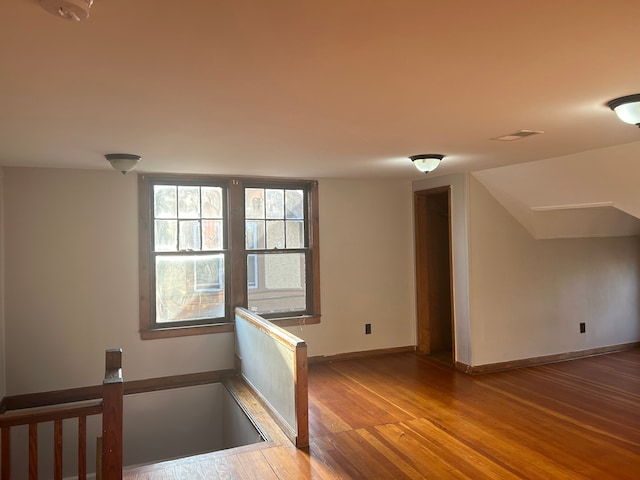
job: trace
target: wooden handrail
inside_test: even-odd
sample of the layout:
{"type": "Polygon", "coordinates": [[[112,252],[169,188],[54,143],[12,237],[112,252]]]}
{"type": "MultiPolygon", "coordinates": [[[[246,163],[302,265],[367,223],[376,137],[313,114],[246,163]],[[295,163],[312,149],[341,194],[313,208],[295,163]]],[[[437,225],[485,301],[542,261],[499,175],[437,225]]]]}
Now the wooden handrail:
{"type": "Polygon", "coordinates": [[[102,399],[103,385],[94,385],[91,386],[43,392],[8,396],[4,398],[6,408],[5,412],[34,408],[64,404],[102,399]]]}
{"type": "Polygon", "coordinates": [[[103,411],[102,401],[82,405],[66,406],[59,406],[51,408],[44,408],[34,409],[28,412],[8,412],[0,417],[0,428],[19,426],[66,419],[99,414],[103,411]]]}
{"type": "Polygon", "coordinates": [[[63,420],[78,418],[78,479],[86,479],[86,441],[87,416],[102,414],[103,426],[103,435],[107,440],[103,452],[102,467],[102,478],[106,480],[122,479],[122,452],[123,384],[121,364],[122,351],[119,349],[106,351],[105,379],[102,386],[19,396],[20,410],[14,409],[11,400],[5,399],[3,406],[6,410],[0,414],[0,480],[11,480],[11,427],[28,425],[29,429],[28,445],[29,457],[28,471],[30,480],[38,480],[38,424],[45,422],[54,422],[53,452],[54,466],[53,479],[62,479],[62,470],[63,420]],[[97,399],[103,398],[99,401],[88,401],[97,399]]]}
{"type": "Polygon", "coordinates": [[[268,335],[293,352],[298,346],[304,346],[306,343],[294,335],[280,327],[279,327],[268,320],[241,307],[237,307],[235,310],[235,314],[251,324],[256,328],[268,335]]]}

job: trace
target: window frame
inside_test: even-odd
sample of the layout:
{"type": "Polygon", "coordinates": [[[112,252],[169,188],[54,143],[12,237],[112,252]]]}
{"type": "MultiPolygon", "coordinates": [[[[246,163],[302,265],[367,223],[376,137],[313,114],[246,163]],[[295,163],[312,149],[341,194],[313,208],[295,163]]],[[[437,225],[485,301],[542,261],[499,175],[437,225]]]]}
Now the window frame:
{"type": "Polygon", "coordinates": [[[143,340],[150,339],[229,332],[234,330],[233,312],[236,306],[246,307],[248,299],[247,268],[247,256],[252,254],[253,250],[247,251],[245,240],[245,210],[244,206],[245,188],[269,188],[284,189],[288,188],[303,189],[305,197],[305,227],[309,253],[306,261],[307,307],[304,314],[280,315],[266,315],[272,322],[281,326],[288,326],[319,323],[321,318],[320,305],[319,233],[318,182],[313,180],[236,177],[228,177],[209,175],[180,175],[138,174],[139,226],[139,307],[140,335],[143,340]],[[154,223],[153,212],[153,186],[158,184],[179,185],[225,185],[226,231],[224,248],[225,262],[225,275],[226,321],[214,323],[205,321],[160,323],[155,322],[155,276],[154,253],[152,248],[154,223]]]}
{"type": "MultiPolygon", "coordinates": [[[[266,244],[263,248],[247,248],[243,237],[243,264],[247,265],[249,255],[255,255],[257,261],[260,255],[264,255],[265,260],[269,255],[291,254],[303,254],[305,259],[305,272],[313,269],[313,249],[311,248],[312,214],[310,204],[312,202],[309,182],[290,180],[271,181],[267,180],[248,179],[242,184],[243,198],[246,198],[245,193],[246,189],[281,190],[303,190],[303,237],[305,245],[299,248],[268,248],[266,244]]],[[[305,294],[306,304],[303,312],[294,312],[285,318],[298,318],[306,316],[313,311],[314,300],[313,295],[314,290],[313,275],[305,274],[305,294]]],[[[281,312],[275,313],[264,313],[256,312],[262,317],[270,320],[283,318],[281,312]]],[[[265,224],[265,236],[267,231],[266,224],[270,221],[265,211],[265,216],[262,220],[265,224]]],[[[248,290],[244,303],[248,306],[248,290]]],[[[286,213],[283,213],[282,221],[286,221],[285,217],[286,213]]],[[[248,219],[243,216],[243,223],[248,219]]],[[[243,232],[247,229],[243,225],[243,232]]],[[[248,220],[261,220],[249,218],[248,220]]],[[[279,219],[272,219],[279,222],[279,219]]]]}

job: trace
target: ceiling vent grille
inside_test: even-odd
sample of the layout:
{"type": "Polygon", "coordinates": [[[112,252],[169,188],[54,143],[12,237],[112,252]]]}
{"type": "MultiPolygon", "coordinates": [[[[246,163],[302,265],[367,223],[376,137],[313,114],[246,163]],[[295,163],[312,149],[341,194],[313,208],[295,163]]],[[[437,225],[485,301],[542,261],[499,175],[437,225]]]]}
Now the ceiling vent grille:
{"type": "Polygon", "coordinates": [[[527,137],[544,133],[543,131],[527,130],[520,130],[511,134],[502,136],[500,137],[492,138],[492,140],[501,141],[507,141],[505,142],[519,140],[527,137]]]}

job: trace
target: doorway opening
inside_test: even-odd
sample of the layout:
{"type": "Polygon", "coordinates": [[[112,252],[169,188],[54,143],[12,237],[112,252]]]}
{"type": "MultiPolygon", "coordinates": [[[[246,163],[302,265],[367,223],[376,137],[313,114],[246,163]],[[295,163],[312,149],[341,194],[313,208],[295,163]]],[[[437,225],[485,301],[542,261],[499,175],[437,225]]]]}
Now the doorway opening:
{"type": "Polygon", "coordinates": [[[417,328],[417,353],[427,354],[452,365],[455,360],[455,332],[453,319],[452,294],[451,215],[450,186],[414,192],[416,268],[417,328]]]}

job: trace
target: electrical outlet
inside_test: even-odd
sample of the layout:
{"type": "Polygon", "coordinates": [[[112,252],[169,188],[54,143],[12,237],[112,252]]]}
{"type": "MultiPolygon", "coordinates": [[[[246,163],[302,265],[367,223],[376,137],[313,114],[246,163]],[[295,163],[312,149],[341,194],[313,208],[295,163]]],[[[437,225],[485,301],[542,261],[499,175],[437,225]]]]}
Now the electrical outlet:
{"type": "Polygon", "coordinates": [[[586,323],[584,322],[580,322],[579,325],[580,333],[585,333],[586,331],[586,323]]]}
{"type": "Polygon", "coordinates": [[[365,334],[371,334],[371,325],[372,324],[369,323],[365,324],[365,334]]]}

